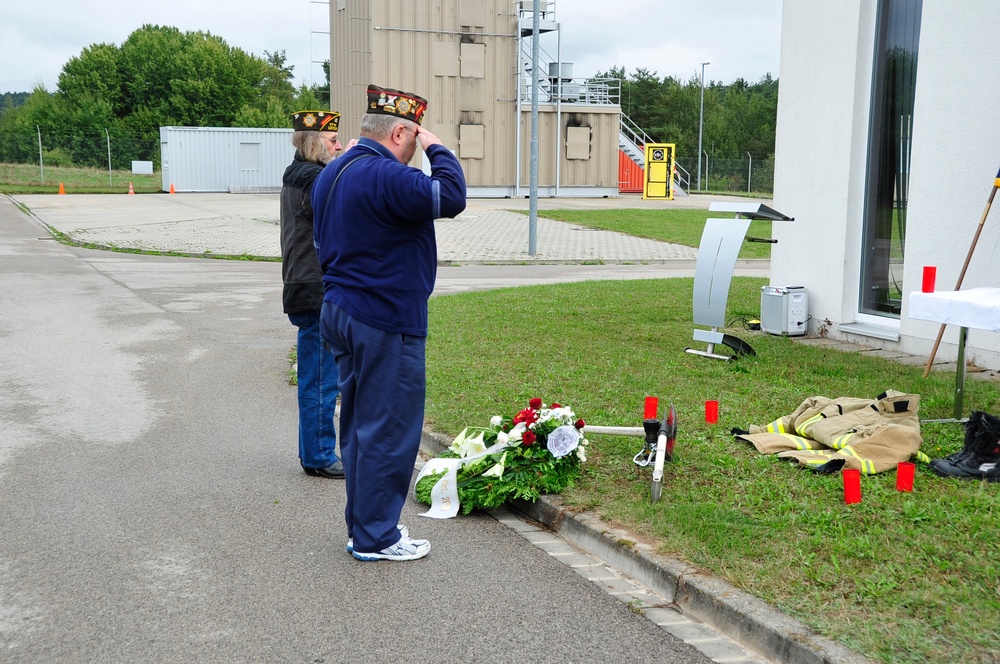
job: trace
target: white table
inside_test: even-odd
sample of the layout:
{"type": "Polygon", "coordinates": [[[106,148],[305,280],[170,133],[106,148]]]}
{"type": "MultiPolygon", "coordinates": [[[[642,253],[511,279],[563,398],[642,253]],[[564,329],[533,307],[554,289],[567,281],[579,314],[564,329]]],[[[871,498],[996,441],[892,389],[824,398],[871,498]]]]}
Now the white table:
{"type": "Polygon", "coordinates": [[[965,347],[969,328],[1000,332],[1000,288],[981,287],[957,291],[942,291],[930,293],[914,292],[910,293],[908,314],[910,318],[934,321],[944,324],[960,326],[956,376],[955,407],[954,416],[957,420],[962,418],[965,376],[965,347]]]}

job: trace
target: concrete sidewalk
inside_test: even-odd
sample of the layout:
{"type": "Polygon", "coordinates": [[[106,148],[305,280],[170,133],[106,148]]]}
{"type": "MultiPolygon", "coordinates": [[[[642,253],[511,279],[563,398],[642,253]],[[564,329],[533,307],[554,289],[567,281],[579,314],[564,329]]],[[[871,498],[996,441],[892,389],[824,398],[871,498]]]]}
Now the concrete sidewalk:
{"type": "MultiPolygon", "coordinates": [[[[76,244],[185,254],[190,255],[280,257],[278,194],[173,194],[133,195],[106,194],[102,195],[20,195],[13,198],[28,208],[35,217],[76,244]]],[[[696,259],[697,249],[542,218],[538,217],[536,257],[528,254],[529,222],[527,215],[528,199],[471,199],[465,212],[456,219],[441,219],[437,224],[438,254],[440,263],[480,264],[569,263],[599,262],[607,264],[638,263],[654,264],[696,259]]],[[[635,194],[615,199],[543,199],[538,202],[541,209],[643,208],[647,209],[706,208],[710,202],[727,198],[690,196],[676,201],[645,201],[635,194]]]]}

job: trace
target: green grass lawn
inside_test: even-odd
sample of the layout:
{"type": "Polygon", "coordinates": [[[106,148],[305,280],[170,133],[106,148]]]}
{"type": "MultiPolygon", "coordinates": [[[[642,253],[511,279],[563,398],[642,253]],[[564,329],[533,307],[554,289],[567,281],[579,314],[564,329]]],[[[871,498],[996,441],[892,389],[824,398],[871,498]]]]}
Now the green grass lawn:
{"type": "MultiPolygon", "coordinates": [[[[663,210],[647,209],[604,209],[598,210],[539,210],[538,215],[546,218],[579,224],[587,227],[624,233],[645,238],[698,248],[709,212],[702,209],[667,209],[663,210]]],[[[745,242],[738,257],[746,259],[770,258],[770,244],[745,242]]],[[[771,238],[771,221],[752,221],[747,233],[747,237],[771,238]]],[[[723,217],[730,217],[730,214],[719,214],[723,217]]]]}
{"type": "MultiPolygon", "coordinates": [[[[650,470],[635,467],[631,459],[641,446],[641,439],[593,435],[580,481],[562,495],[571,509],[587,510],[657,546],[659,550],[702,566],[852,648],[884,662],[995,661],[1000,650],[997,621],[1000,616],[1000,485],[939,478],[919,463],[914,493],[896,493],[893,472],[862,478],[863,503],[845,507],[839,475],[820,475],[758,452],[730,435],[729,428],[766,423],[793,410],[812,395],[872,397],[889,388],[921,395],[921,418],[949,418],[953,402],[954,374],[935,372],[923,380],[921,369],[878,358],[800,344],[785,338],[733,329],[754,347],[758,355],[725,362],[684,353],[686,346],[704,346],[691,340],[691,279],[583,283],[460,294],[431,299],[427,416],[436,431],[454,436],[466,425],[486,425],[493,414],[513,414],[535,396],[569,405],[590,424],[639,426],[645,394],[676,405],[680,425],[675,462],[667,465],[662,501],[648,503],[650,470]],[[705,399],[720,400],[720,423],[707,426],[702,413],[705,399]]],[[[960,448],[965,430],[957,424],[924,424],[922,450],[934,459],[960,448]]],[[[761,279],[734,278],[729,304],[730,317],[758,315],[761,279]]],[[[1000,384],[971,380],[967,385],[966,407],[1000,414],[1000,384]]]]}
{"type": "Polygon", "coordinates": [[[110,179],[108,169],[45,166],[44,171],[44,182],[42,178],[42,169],[36,164],[12,164],[2,163],[0,167],[0,193],[9,194],[57,194],[61,182],[67,194],[92,193],[116,193],[127,194],[131,182],[136,193],[162,193],[162,178],[159,172],[150,175],[133,174],[128,170],[116,170],[111,172],[110,179]]]}

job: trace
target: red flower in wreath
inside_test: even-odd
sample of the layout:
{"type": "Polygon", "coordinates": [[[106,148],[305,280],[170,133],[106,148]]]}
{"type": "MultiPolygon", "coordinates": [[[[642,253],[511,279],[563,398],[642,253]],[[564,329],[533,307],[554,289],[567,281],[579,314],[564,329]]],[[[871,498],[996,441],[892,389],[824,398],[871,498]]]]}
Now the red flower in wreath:
{"type": "Polygon", "coordinates": [[[532,398],[529,402],[529,407],[533,410],[537,410],[541,408],[543,403],[542,398],[532,398]]]}
{"type": "Polygon", "coordinates": [[[513,421],[514,425],[523,422],[528,426],[536,422],[539,418],[538,412],[530,408],[528,408],[521,411],[514,416],[513,421]]]}
{"type": "Polygon", "coordinates": [[[525,431],[522,435],[522,441],[525,446],[533,444],[536,440],[536,434],[531,431],[525,431]]]}
{"type": "Polygon", "coordinates": [[[584,429],[585,425],[585,421],[582,419],[578,419],[574,424],[575,428],[580,430],[584,429]]]}
{"type": "Polygon", "coordinates": [[[553,402],[550,407],[551,409],[555,409],[563,407],[560,404],[553,402]]]}

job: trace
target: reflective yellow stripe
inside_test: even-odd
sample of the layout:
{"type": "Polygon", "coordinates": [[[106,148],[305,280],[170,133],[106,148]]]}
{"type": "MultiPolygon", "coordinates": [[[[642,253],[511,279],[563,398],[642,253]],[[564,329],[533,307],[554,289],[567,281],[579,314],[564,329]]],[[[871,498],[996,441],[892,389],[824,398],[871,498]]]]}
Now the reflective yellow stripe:
{"type": "Polygon", "coordinates": [[[863,458],[850,446],[846,446],[839,451],[839,453],[847,455],[858,460],[862,464],[861,472],[867,475],[872,474],[876,474],[875,466],[873,461],[863,458]]]}
{"type": "Polygon", "coordinates": [[[841,449],[847,446],[854,433],[852,432],[839,436],[833,440],[830,446],[834,449],[841,449]]]}
{"type": "Polygon", "coordinates": [[[854,448],[848,445],[843,447],[839,452],[842,454],[856,458],[860,458],[854,448]]]}
{"type": "Polygon", "coordinates": [[[922,463],[929,464],[931,460],[929,456],[918,450],[914,455],[917,461],[922,463]]]}
{"type": "Polygon", "coordinates": [[[809,429],[818,421],[825,418],[821,413],[815,415],[812,417],[805,420],[799,425],[795,427],[796,432],[804,436],[809,436],[809,429]]]}
{"type": "Polygon", "coordinates": [[[785,429],[783,419],[779,419],[770,423],[766,426],[766,430],[770,433],[783,434],[785,433],[785,429]]]}
{"type": "Polygon", "coordinates": [[[791,434],[786,433],[778,434],[792,442],[797,450],[811,450],[816,449],[811,440],[791,434]]]}

